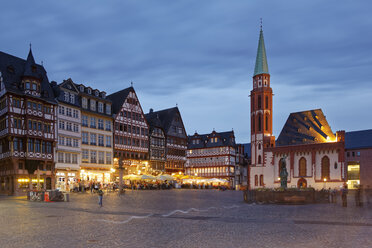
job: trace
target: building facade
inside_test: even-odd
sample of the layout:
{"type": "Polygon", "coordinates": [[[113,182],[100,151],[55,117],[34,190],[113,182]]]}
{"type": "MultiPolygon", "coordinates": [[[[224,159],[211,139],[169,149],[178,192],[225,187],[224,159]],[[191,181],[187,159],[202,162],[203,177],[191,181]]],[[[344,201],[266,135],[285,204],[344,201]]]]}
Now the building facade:
{"type": "Polygon", "coordinates": [[[74,84],[79,91],[79,103],[81,107],[81,150],[80,179],[84,181],[92,181],[104,183],[107,183],[111,181],[113,162],[113,130],[112,107],[112,102],[106,97],[106,93],[81,84],[74,84]]]}
{"type": "Polygon", "coordinates": [[[146,113],[146,118],[159,118],[162,125],[162,128],[165,134],[166,141],[166,153],[165,172],[170,173],[177,173],[181,172],[184,173],[184,168],[186,161],[187,140],[187,136],[185,128],[178,107],[176,107],[158,111],[151,111],[147,114],[146,113]]]}
{"type": "Polygon", "coordinates": [[[188,136],[187,163],[186,161],[185,172],[188,175],[192,175],[210,178],[219,178],[228,180],[233,188],[236,184],[236,148],[234,132],[233,131],[225,132],[218,132],[214,131],[209,134],[198,134],[196,133],[192,136],[188,136]]]}
{"type": "Polygon", "coordinates": [[[345,155],[347,170],[347,183],[349,189],[356,189],[359,185],[363,185],[365,189],[372,189],[372,129],[368,130],[360,130],[358,131],[346,132],[345,137],[345,155]]]}
{"type": "Polygon", "coordinates": [[[235,177],[234,181],[235,183],[234,187],[246,187],[247,185],[248,177],[247,179],[248,173],[248,159],[245,154],[245,146],[242,144],[237,144],[236,147],[236,158],[235,173],[235,177]]]}
{"type": "Polygon", "coordinates": [[[71,79],[68,79],[57,85],[56,81],[51,83],[58,104],[57,119],[57,143],[55,153],[56,184],[56,188],[63,190],[69,190],[70,186],[78,180],[80,171],[81,157],[81,107],[79,104],[79,90],[71,79]]]}
{"type": "Polygon", "coordinates": [[[56,139],[55,135],[56,125],[56,103],[53,92],[50,86],[44,67],[35,63],[31,48],[26,60],[1,52],[0,53],[0,164],[0,193],[19,195],[24,194],[29,190],[38,187],[41,189],[52,189],[54,185],[54,156],[53,151],[56,139]]]}
{"type": "MultiPolygon", "coordinates": [[[[162,126],[163,126],[159,117],[159,115],[149,115],[145,115],[147,121],[149,125],[149,164],[155,174],[161,173],[165,171],[166,151],[166,146],[165,133],[162,126]]],[[[154,112],[150,108],[150,113],[154,112]]]]}
{"type": "Polygon", "coordinates": [[[280,187],[280,160],[285,158],[288,175],[287,182],[289,187],[312,187],[318,189],[332,187],[330,188],[341,187],[346,179],[344,152],[344,145],[345,131],[340,131],[335,134],[332,131],[323,113],[320,109],[291,113],[277,141],[272,134],[272,125],[273,107],[272,100],[273,92],[271,87],[263,35],[263,32],[261,28],[259,39],[255,68],[253,78],[253,89],[251,93],[251,161],[249,176],[250,188],[269,187],[280,187]]]}
{"type": "MultiPolygon", "coordinates": [[[[114,152],[115,168],[118,168],[120,159],[123,162],[124,170],[124,174],[129,174],[148,173],[148,125],[141,106],[133,86],[109,95],[108,97],[113,103],[114,129],[114,152]]],[[[119,175],[117,170],[116,175],[117,177],[119,175]]]]}

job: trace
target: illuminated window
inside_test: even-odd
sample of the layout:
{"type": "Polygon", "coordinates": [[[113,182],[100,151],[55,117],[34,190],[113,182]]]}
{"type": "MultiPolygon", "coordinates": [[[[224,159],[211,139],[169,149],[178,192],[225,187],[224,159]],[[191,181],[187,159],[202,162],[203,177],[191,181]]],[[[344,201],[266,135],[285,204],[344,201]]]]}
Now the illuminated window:
{"type": "Polygon", "coordinates": [[[264,186],[264,180],[263,175],[260,175],[260,186],[264,186]]]}
{"type": "Polygon", "coordinates": [[[255,186],[258,186],[258,175],[255,175],[255,186]]]}
{"type": "Polygon", "coordinates": [[[321,161],[321,179],[324,180],[322,179],[327,179],[327,181],[330,177],[330,162],[328,157],[326,156],[324,156],[321,161]]]}
{"type": "Polygon", "coordinates": [[[305,177],[307,173],[306,170],[306,160],[303,156],[299,161],[299,177],[305,177]]]}

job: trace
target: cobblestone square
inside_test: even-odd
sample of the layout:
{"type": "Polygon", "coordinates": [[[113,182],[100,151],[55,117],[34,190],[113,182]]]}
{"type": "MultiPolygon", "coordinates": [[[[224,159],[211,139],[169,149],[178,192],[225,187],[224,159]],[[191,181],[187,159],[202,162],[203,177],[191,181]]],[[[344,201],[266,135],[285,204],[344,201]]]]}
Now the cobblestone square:
{"type": "Polygon", "coordinates": [[[94,194],[70,194],[70,202],[29,202],[23,197],[10,197],[0,196],[0,247],[162,247],[372,247],[372,205],[366,205],[362,208],[356,208],[351,200],[348,208],[342,208],[339,201],[335,204],[299,205],[295,206],[283,205],[257,205],[243,203],[242,191],[190,190],[136,191],[128,190],[125,195],[108,194],[104,195],[103,208],[98,207],[98,197],[94,194]]]}

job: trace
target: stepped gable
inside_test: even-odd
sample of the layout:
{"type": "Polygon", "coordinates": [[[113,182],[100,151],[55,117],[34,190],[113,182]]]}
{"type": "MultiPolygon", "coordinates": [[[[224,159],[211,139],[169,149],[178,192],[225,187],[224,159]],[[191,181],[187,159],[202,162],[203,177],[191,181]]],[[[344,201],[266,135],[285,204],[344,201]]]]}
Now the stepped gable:
{"type": "Polygon", "coordinates": [[[14,56],[0,51],[0,71],[2,75],[3,80],[6,91],[14,93],[20,95],[25,95],[24,90],[21,84],[22,78],[27,77],[32,77],[36,79],[40,80],[41,93],[41,97],[33,96],[33,97],[42,99],[51,103],[55,104],[57,103],[54,96],[54,93],[49,83],[48,77],[46,72],[43,66],[35,63],[31,50],[30,50],[27,61],[23,59],[14,56]]]}
{"type": "Polygon", "coordinates": [[[283,146],[294,145],[309,144],[322,143],[330,141],[334,141],[336,139],[335,135],[332,131],[321,109],[314,109],[316,110],[311,110],[293,113],[290,114],[276,142],[276,146],[283,146]]]}

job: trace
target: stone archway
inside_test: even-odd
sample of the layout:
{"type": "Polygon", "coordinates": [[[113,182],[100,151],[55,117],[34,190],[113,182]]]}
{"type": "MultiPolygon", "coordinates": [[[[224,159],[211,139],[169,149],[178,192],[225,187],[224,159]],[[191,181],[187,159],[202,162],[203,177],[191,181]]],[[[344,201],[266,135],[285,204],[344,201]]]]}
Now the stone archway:
{"type": "Polygon", "coordinates": [[[297,187],[300,188],[307,188],[307,183],[306,179],[302,178],[300,178],[297,183],[297,187]]]}

